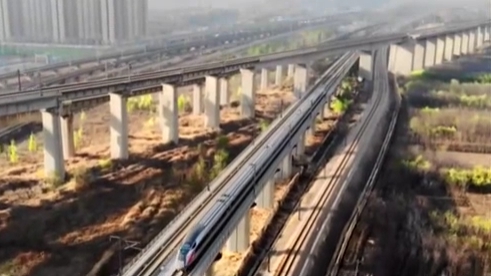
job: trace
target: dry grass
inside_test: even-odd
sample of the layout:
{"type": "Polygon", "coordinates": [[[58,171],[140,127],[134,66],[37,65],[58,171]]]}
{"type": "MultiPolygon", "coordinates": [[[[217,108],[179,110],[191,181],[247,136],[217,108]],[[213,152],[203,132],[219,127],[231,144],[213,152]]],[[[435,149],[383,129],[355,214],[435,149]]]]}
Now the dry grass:
{"type": "MultiPolygon", "coordinates": [[[[185,115],[180,117],[182,143],[176,146],[161,145],[158,125],[147,123],[153,116],[143,111],[130,113],[130,159],[126,161],[109,161],[109,110],[106,104],[86,111],[87,118],[84,124],[83,142],[75,157],[66,162],[68,171],[74,176],[70,182],[58,188],[41,183],[40,177],[42,153],[29,154],[25,143],[18,146],[21,163],[13,166],[2,160],[0,176],[0,261],[0,273],[10,273],[14,275],[45,275],[49,276],[84,275],[105,256],[109,256],[107,264],[102,266],[102,275],[109,275],[118,266],[114,242],[109,241],[109,235],[120,235],[145,244],[156,234],[191,200],[201,187],[190,186],[183,181],[202,150],[206,160],[211,160],[215,151],[216,135],[202,127],[202,118],[185,115]]],[[[238,121],[238,109],[227,108],[222,111],[222,132],[230,139],[228,151],[232,159],[258,134],[257,121],[238,121]]],[[[258,116],[271,119],[276,115],[280,100],[286,105],[294,99],[290,92],[276,90],[258,94],[256,108],[258,116]]],[[[124,250],[123,256],[126,260],[136,253],[124,250]]],[[[81,125],[80,115],[75,120],[75,129],[81,125]]],[[[38,136],[37,140],[42,146],[42,137],[38,136]]]]}
{"type": "MultiPolygon", "coordinates": [[[[356,259],[362,260],[359,266],[359,274],[388,275],[489,275],[491,264],[489,222],[491,218],[489,207],[491,200],[489,192],[462,191],[450,183],[441,175],[444,168],[471,168],[477,166],[490,166],[491,155],[450,151],[428,146],[438,140],[453,143],[469,142],[481,147],[489,145],[489,108],[481,106],[463,106],[462,101],[449,102],[448,90],[457,95],[476,95],[489,94],[489,88],[478,85],[445,84],[430,82],[421,84],[417,95],[406,95],[410,106],[403,105],[397,136],[384,165],[375,190],[357,227],[354,238],[349,244],[352,251],[344,261],[344,276],[354,272],[357,266],[356,259]],[[426,139],[413,141],[417,146],[408,144],[408,137],[425,124],[429,125],[428,129],[434,129],[439,126],[455,127],[456,131],[447,131],[447,135],[427,135],[426,139]],[[477,231],[473,220],[478,218],[485,225],[477,231]],[[448,92],[432,93],[428,92],[435,87],[448,92]],[[425,106],[438,107],[439,110],[420,110],[425,106]],[[423,160],[418,163],[413,160],[423,160]]],[[[419,131],[420,137],[429,132],[419,131]]]]}

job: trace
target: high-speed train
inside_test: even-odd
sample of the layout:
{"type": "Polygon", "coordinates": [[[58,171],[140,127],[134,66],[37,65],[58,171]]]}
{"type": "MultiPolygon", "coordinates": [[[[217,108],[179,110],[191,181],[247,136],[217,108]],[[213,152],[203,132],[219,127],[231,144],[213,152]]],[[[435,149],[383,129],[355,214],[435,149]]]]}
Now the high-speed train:
{"type": "MultiPolygon", "coordinates": [[[[233,183],[254,183],[251,185],[234,185],[228,189],[220,197],[195,227],[191,230],[178,251],[175,261],[175,272],[180,272],[185,275],[192,271],[200,259],[212,257],[205,255],[216,240],[224,237],[223,229],[232,221],[238,221],[240,218],[235,214],[238,212],[244,212],[243,208],[250,208],[255,205],[253,201],[253,206],[243,206],[243,202],[247,202],[256,198],[260,191],[256,186],[263,177],[267,177],[271,172],[272,168],[276,169],[275,161],[280,159],[283,149],[287,149],[290,141],[294,135],[297,135],[302,127],[312,120],[310,115],[313,111],[305,112],[319,106],[325,99],[324,87],[320,85],[313,91],[307,94],[307,96],[284,124],[296,126],[292,128],[279,128],[270,138],[266,146],[266,150],[259,151],[255,154],[253,162],[248,166],[244,167],[234,176],[229,180],[233,183]]],[[[353,63],[356,56],[350,54],[346,54],[330,67],[335,68],[341,67],[345,64],[353,63]]],[[[220,252],[214,259],[221,258],[220,252]]],[[[334,69],[330,69],[325,74],[331,73],[334,69]]],[[[341,71],[336,74],[341,75],[341,71]]]]}
{"type": "Polygon", "coordinates": [[[185,239],[177,254],[176,265],[176,270],[187,272],[193,267],[192,264],[196,259],[197,255],[200,251],[203,237],[202,232],[203,234],[204,227],[202,224],[198,224],[188,235],[185,239]]]}

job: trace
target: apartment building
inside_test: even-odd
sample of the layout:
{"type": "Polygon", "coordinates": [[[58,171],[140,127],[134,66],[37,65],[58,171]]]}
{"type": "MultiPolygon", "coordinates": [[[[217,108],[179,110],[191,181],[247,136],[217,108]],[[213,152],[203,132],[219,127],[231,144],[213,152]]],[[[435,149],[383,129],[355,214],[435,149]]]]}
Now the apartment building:
{"type": "Polygon", "coordinates": [[[148,0],[0,0],[0,41],[12,42],[39,43],[84,44],[92,45],[103,44],[112,44],[137,40],[146,36],[148,8],[148,0]]]}

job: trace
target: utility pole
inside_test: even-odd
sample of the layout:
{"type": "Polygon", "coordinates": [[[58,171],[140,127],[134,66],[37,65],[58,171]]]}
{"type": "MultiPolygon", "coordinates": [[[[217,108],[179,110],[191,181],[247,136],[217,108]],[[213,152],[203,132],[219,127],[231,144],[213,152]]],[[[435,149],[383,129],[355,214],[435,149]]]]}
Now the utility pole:
{"type": "Polygon", "coordinates": [[[122,275],[123,264],[122,253],[124,250],[131,249],[135,250],[140,251],[143,249],[136,246],[140,243],[133,241],[127,240],[119,236],[112,236],[112,235],[109,237],[110,241],[117,240],[118,242],[118,249],[119,269],[119,274],[117,275],[122,275]]]}

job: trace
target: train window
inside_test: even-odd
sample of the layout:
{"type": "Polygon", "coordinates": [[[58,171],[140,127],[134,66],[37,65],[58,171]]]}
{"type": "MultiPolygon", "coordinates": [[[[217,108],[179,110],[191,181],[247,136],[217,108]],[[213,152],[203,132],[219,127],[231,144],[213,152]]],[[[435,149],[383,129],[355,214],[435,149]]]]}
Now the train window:
{"type": "Polygon", "coordinates": [[[198,225],[191,231],[185,240],[185,243],[190,244],[191,244],[196,240],[197,236],[201,233],[204,228],[204,226],[202,225],[198,225]]]}
{"type": "Polygon", "coordinates": [[[190,247],[188,243],[185,243],[179,250],[179,259],[180,261],[184,261],[186,257],[186,256],[191,248],[190,247]]]}

